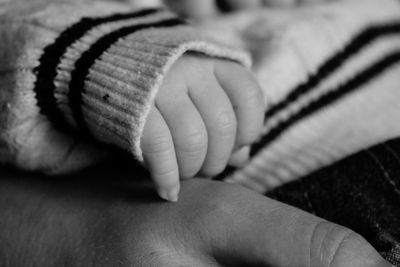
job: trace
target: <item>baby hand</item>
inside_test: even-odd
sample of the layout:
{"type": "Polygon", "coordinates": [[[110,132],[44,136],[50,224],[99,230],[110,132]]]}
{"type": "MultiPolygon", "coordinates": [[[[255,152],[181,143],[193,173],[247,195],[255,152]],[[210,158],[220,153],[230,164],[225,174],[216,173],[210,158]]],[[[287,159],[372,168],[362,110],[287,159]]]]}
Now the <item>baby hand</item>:
{"type": "Polygon", "coordinates": [[[220,59],[212,59],[199,55],[187,54],[175,63],[167,75],[156,97],[154,105],[146,122],[141,142],[144,160],[150,172],[159,194],[162,198],[172,201],[177,201],[179,189],[179,179],[187,179],[199,174],[206,176],[213,176],[219,174],[226,166],[232,152],[255,141],[261,132],[263,124],[264,105],[263,96],[260,88],[250,73],[237,63],[220,59]]]}

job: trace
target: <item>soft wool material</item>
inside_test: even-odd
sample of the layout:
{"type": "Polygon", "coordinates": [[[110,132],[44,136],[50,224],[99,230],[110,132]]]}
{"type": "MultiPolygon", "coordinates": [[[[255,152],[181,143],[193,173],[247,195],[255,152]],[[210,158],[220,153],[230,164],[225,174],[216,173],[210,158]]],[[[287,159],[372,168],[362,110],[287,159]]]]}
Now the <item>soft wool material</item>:
{"type": "Polygon", "coordinates": [[[140,161],[142,157],[140,146],[140,137],[153,100],[166,72],[177,59],[188,51],[240,62],[249,67],[248,54],[219,45],[202,36],[168,11],[158,8],[142,8],[139,1],[121,4],[110,1],[64,1],[16,0],[0,5],[1,66],[0,73],[0,161],[14,164],[22,168],[57,173],[78,169],[102,158],[106,152],[97,145],[90,144],[88,140],[95,140],[114,145],[130,152],[140,161]]]}
{"type": "MultiPolygon", "coordinates": [[[[141,155],[139,140],[151,103],[168,68],[187,50],[237,61],[249,66],[246,54],[227,47],[236,47],[252,53],[254,64],[254,71],[263,88],[267,105],[264,135],[252,146],[248,162],[243,166],[230,166],[219,179],[244,185],[262,193],[311,173],[365,148],[400,136],[400,3],[396,0],[359,0],[337,1],[293,9],[251,11],[224,17],[190,28],[169,12],[144,8],[145,0],[117,3],[108,1],[38,0],[0,0],[0,160],[27,169],[57,173],[78,169],[98,161],[107,154],[107,150],[89,140],[96,140],[128,150],[140,161],[141,155]]],[[[330,185],[356,192],[360,189],[358,183],[376,168],[365,168],[350,175],[353,182],[337,183],[334,169],[327,168],[310,178],[323,188],[330,185]]],[[[315,192],[315,182],[310,189],[295,183],[269,194],[277,198],[311,211],[308,194],[315,192]],[[283,194],[289,190],[302,193],[301,203],[290,201],[283,194]]],[[[366,205],[351,205],[351,207],[376,212],[376,202],[369,201],[366,205]]],[[[398,246],[385,257],[398,265],[398,246]]],[[[354,157],[338,165],[341,171],[353,165],[354,157]]],[[[375,176],[364,184],[386,186],[375,176]]],[[[344,202],[338,202],[329,211],[342,210],[344,202]]],[[[366,164],[378,163],[370,158],[361,160],[366,164]]],[[[321,201],[321,196],[330,190],[321,193],[318,189],[316,201],[321,201]]],[[[398,197],[398,185],[390,194],[398,197]]],[[[374,194],[373,200],[383,202],[374,194]]],[[[352,198],[346,202],[352,204],[356,198],[352,198]]],[[[338,222],[337,216],[329,218],[338,222]]],[[[317,214],[324,217],[321,209],[317,214]]],[[[349,219],[346,225],[353,226],[349,219]]]]}
{"type": "Polygon", "coordinates": [[[355,0],[351,1],[333,1],[316,5],[293,9],[256,11],[249,13],[238,14],[220,19],[210,32],[208,22],[203,28],[217,37],[218,32],[225,32],[221,39],[228,39],[251,51],[254,59],[254,71],[264,91],[267,105],[263,137],[251,147],[249,162],[243,166],[231,166],[219,179],[242,184],[262,193],[333,163],[364,148],[377,144],[400,135],[400,49],[400,2],[395,0],[376,1],[372,0],[355,0]]]}
{"type": "Polygon", "coordinates": [[[226,47],[235,47],[251,52],[254,62],[254,71],[263,88],[267,105],[265,128],[262,138],[252,146],[248,163],[244,166],[231,166],[219,179],[242,184],[263,193],[280,185],[303,176],[367,147],[398,136],[400,132],[399,92],[400,3],[396,0],[367,0],[335,1],[289,9],[267,9],[240,13],[222,17],[190,28],[167,11],[143,7],[143,1],[122,2],[61,0],[49,2],[44,0],[26,1],[7,1],[0,5],[2,66],[0,72],[0,122],[0,160],[27,169],[36,169],[48,172],[60,172],[78,169],[102,158],[106,150],[86,140],[95,140],[115,145],[131,152],[137,159],[141,160],[140,137],[151,103],[168,68],[186,51],[194,51],[249,64],[246,54],[226,47]]]}

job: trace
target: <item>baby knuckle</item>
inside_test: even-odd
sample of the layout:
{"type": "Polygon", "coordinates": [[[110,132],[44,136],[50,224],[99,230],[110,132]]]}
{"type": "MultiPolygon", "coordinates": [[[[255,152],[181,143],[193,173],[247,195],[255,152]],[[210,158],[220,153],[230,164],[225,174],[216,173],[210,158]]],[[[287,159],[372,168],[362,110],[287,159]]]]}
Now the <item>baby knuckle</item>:
{"type": "MultiPolygon", "coordinates": [[[[172,168],[168,168],[156,169],[152,171],[152,176],[158,178],[175,177],[177,174],[175,169],[171,167],[172,168]]],[[[173,183],[168,183],[165,181],[163,181],[163,185],[167,187],[172,187],[173,185],[173,183]]]]}
{"type": "Polygon", "coordinates": [[[181,151],[196,157],[203,153],[207,148],[207,137],[203,134],[199,132],[195,132],[185,136],[182,140],[179,146],[179,148],[181,151]]]}
{"type": "Polygon", "coordinates": [[[143,149],[144,153],[151,154],[159,154],[166,153],[170,151],[172,146],[169,136],[163,135],[162,135],[155,137],[151,138],[148,142],[144,142],[142,146],[142,151],[143,149]]]}
{"type": "Polygon", "coordinates": [[[235,136],[237,127],[237,122],[235,117],[233,113],[232,115],[231,112],[226,111],[222,111],[217,117],[216,115],[216,126],[217,132],[220,136],[227,137],[235,136]]]}
{"type": "Polygon", "coordinates": [[[257,105],[261,105],[263,100],[263,95],[261,89],[257,86],[255,82],[251,82],[251,84],[243,91],[243,95],[244,101],[246,101],[251,104],[257,105]]]}

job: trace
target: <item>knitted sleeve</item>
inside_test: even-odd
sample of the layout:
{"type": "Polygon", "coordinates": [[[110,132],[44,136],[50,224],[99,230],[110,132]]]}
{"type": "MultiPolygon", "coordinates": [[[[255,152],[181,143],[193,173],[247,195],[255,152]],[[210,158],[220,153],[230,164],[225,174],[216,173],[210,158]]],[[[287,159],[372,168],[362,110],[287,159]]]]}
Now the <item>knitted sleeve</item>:
{"type": "Polygon", "coordinates": [[[229,181],[243,184],[260,192],[264,192],[283,184],[300,178],[361,150],[400,136],[400,0],[349,0],[347,1],[334,1],[288,10],[266,10],[242,19],[247,24],[243,26],[243,42],[251,49],[254,56],[254,70],[263,88],[268,105],[265,115],[265,124],[262,137],[251,147],[249,162],[242,168],[229,168],[225,174],[229,181]]]}
{"type": "MultiPolygon", "coordinates": [[[[27,157],[33,152],[22,149],[27,146],[26,140],[42,144],[44,135],[34,138],[27,138],[34,127],[24,128],[26,124],[34,125],[45,120],[60,133],[77,134],[93,138],[106,143],[112,144],[129,151],[138,159],[142,159],[139,141],[151,104],[164,76],[172,64],[183,54],[189,51],[232,60],[249,65],[249,60],[246,54],[225,46],[221,46],[201,36],[183,21],[161,7],[150,8],[145,6],[146,1],[44,0],[13,0],[0,3],[0,86],[0,161],[24,164],[18,157],[27,157]],[[20,150],[26,151],[21,155],[20,150]]],[[[38,151],[42,147],[32,146],[38,151]]]]}

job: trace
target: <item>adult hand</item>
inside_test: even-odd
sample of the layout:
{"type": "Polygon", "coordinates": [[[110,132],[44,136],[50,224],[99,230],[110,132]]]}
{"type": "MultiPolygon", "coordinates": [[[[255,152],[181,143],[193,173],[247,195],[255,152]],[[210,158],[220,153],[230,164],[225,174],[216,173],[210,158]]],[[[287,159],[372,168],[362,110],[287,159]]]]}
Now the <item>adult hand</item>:
{"type": "MultiPolygon", "coordinates": [[[[64,180],[55,181],[33,182],[30,174],[22,180],[4,173],[0,182],[0,230],[1,250],[0,265],[17,266],[35,265],[40,266],[180,266],[326,266],[334,267],[347,266],[390,266],[363,238],[349,230],[288,206],[263,197],[239,186],[203,180],[190,180],[183,183],[180,202],[174,204],[158,201],[151,188],[136,186],[132,191],[120,182],[114,187],[110,181],[100,182],[99,174],[105,177],[109,175],[103,171],[85,175],[86,179],[92,175],[92,181],[84,185],[82,177],[68,177],[64,180]]],[[[128,175],[113,173],[113,181],[128,175]]]]}
{"type": "Polygon", "coordinates": [[[128,226],[125,237],[130,253],[130,261],[135,266],[284,266],[338,266],[366,267],[390,266],[362,237],[348,229],[323,220],[291,207],[256,194],[238,186],[208,181],[192,180],[184,183],[180,202],[176,204],[142,204],[140,208],[127,205],[121,212],[133,217],[128,221],[135,223],[128,226]],[[145,242],[137,242],[131,240],[141,240],[145,242]]]}

